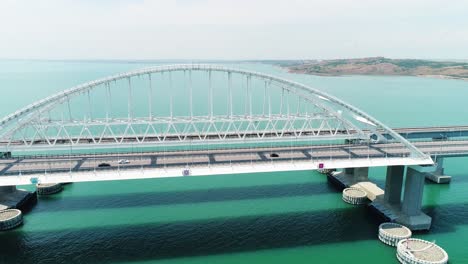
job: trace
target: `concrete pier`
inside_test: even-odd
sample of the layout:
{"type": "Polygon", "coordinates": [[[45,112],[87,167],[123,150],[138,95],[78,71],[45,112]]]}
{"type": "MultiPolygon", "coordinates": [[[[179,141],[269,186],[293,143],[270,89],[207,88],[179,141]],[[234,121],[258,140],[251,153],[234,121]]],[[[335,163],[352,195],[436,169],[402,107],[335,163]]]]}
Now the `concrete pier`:
{"type": "Polygon", "coordinates": [[[368,200],[367,195],[367,193],[363,190],[358,188],[352,187],[348,188],[343,189],[342,197],[343,201],[350,204],[355,205],[361,205],[366,204],[368,200]]]}
{"type": "Polygon", "coordinates": [[[411,166],[407,168],[404,194],[402,203],[401,207],[402,215],[397,221],[415,230],[426,230],[430,228],[431,222],[431,218],[425,214],[421,211],[424,186],[425,174],[427,173],[426,170],[431,170],[431,168],[424,167],[418,166],[411,166]]]}
{"type": "Polygon", "coordinates": [[[412,232],[406,227],[395,223],[389,222],[385,223],[383,223],[379,226],[379,230],[378,234],[379,240],[388,245],[394,247],[396,247],[399,241],[410,238],[412,234],[412,232]]]}
{"type": "Polygon", "coordinates": [[[63,189],[63,187],[61,183],[48,183],[44,184],[38,183],[40,184],[36,184],[37,194],[40,195],[48,195],[55,194],[62,191],[63,189]]]}
{"type": "Polygon", "coordinates": [[[22,213],[20,210],[16,209],[8,209],[6,210],[0,210],[0,231],[3,231],[15,228],[23,223],[22,213]]]}
{"type": "Polygon", "coordinates": [[[401,192],[403,188],[403,173],[404,169],[397,165],[396,167],[387,169],[385,196],[381,197],[378,197],[371,205],[374,209],[391,221],[399,223],[406,226],[412,230],[428,230],[431,225],[431,218],[421,211],[424,185],[425,174],[429,171],[431,171],[435,168],[431,166],[426,167],[420,166],[409,166],[406,170],[405,182],[403,196],[401,192]]]}
{"type": "Polygon", "coordinates": [[[439,184],[442,183],[449,183],[451,180],[451,176],[448,176],[444,174],[444,169],[443,165],[444,159],[439,157],[436,161],[436,168],[434,172],[429,172],[425,174],[426,179],[439,184]]]}
{"type": "Polygon", "coordinates": [[[389,166],[387,167],[385,187],[384,201],[390,204],[399,204],[401,200],[401,195],[403,184],[404,173],[405,167],[403,166],[389,166]]]}
{"type": "Polygon", "coordinates": [[[420,166],[411,166],[406,169],[406,178],[404,182],[405,166],[389,166],[387,169],[385,191],[380,188],[368,179],[368,168],[347,168],[340,172],[330,173],[329,176],[332,181],[344,188],[351,187],[358,188],[364,190],[367,194],[368,199],[372,201],[370,206],[387,220],[392,222],[396,222],[406,226],[412,230],[428,230],[431,225],[431,218],[421,211],[422,198],[424,186],[425,173],[435,170],[433,166],[424,167],[420,166]],[[404,188],[404,194],[401,193],[404,188]]]}
{"type": "Polygon", "coordinates": [[[399,262],[403,264],[444,264],[448,263],[449,259],[448,255],[444,249],[432,242],[414,238],[410,238],[408,239],[404,239],[398,242],[397,247],[397,253],[396,255],[399,262]]]}
{"type": "Polygon", "coordinates": [[[347,188],[351,187],[361,189],[367,193],[367,198],[372,201],[376,199],[376,197],[384,194],[384,191],[375,184],[368,180],[368,167],[362,168],[347,168],[340,172],[334,172],[329,175],[333,181],[338,183],[342,188],[347,188]]]}
{"type": "Polygon", "coordinates": [[[35,193],[24,190],[17,189],[16,186],[0,186],[0,210],[4,210],[14,208],[20,208],[25,207],[32,203],[36,201],[36,197],[35,193]]]}

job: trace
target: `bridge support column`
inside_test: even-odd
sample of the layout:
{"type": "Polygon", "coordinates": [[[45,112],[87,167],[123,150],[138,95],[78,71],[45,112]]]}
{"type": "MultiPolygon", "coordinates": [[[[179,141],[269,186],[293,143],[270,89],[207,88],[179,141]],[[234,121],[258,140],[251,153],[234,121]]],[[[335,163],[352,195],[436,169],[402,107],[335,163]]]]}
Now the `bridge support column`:
{"type": "Polygon", "coordinates": [[[411,166],[407,168],[405,184],[405,188],[401,207],[401,211],[402,215],[396,221],[407,226],[413,230],[428,230],[431,225],[431,218],[425,214],[421,211],[425,177],[428,167],[430,171],[431,167],[411,166]]]}
{"type": "Polygon", "coordinates": [[[443,164],[444,158],[439,158],[441,157],[437,158],[436,163],[437,166],[435,171],[433,172],[429,172],[425,174],[426,179],[430,180],[436,183],[449,183],[451,180],[451,176],[444,175],[444,169],[443,164]]]}
{"type": "Polygon", "coordinates": [[[338,184],[342,188],[346,188],[350,187],[357,188],[364,190],[367,194],[367,198],[372,201],[384,194],[383,190],[381,189],[375,184],[369,181],[368,175],[369,167],[360,167],[358,168],[347,168],[340,172],[332,173],[328,175],[332,182],[338,184]]]}
{"type": "Polygon", "coordinates": [[[350,187],[360,182],[364,181],[368,181],[368,167],[364,167],[362,168],[345,168],[341,171],[331,172],[328,176],[331,181],[336,184],[341,188],[343,189],[349,187],[350,187]]]}
{"type": "Polygon", "coordinates": [[[384,201],[390,204],[400,204],[401,200],[401,196],[403,184],[404,173],[405,167],[403,166],[388,166],[387,169],[386,179],[385,186],[384,201]]]}
{"type": "Polygon", "coordinates": [[[358,168],[345,168],[343,172],[344,176],[348,178],[349,184],[350,185],[363,181],[368,181],[368,172],[369,168],[367,167],[362,167],[358,168]]]}
{"type": "Polygon", "coordinates": [[[425,174],[429,171],[435,170],[432,166],[427,167],[421,166],[411,166],[406,169],[406,178],[403,184],[405,168],[404,166],[389,166],[387,169],[386,181],[384,194],[378,197],[372,202],[371,207],[387,219],[387,221],[397,222],[406,226],[412,230],[428,230],[431,225],[431,218],[421,211],[422,201],[425,178],[425,174]],[[402,199],[402,193],[404,183],[404,190],[402,199]]]}
{"type": "Polygon", "coordinates": [[[0,186],[0,210],[8,209],[12,208],[16,208],[18,209],[26,207],[30,204],[34,203],[36,200],[36,194],[25,190],[19,190],[14,186],[0,186]]]}

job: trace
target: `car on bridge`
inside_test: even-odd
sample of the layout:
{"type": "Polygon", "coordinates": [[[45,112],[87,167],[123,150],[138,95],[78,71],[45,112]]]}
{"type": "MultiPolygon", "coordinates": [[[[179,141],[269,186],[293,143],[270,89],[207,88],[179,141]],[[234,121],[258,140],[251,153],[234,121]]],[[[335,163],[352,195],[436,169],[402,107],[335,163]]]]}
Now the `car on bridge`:
{"type": "Polygon", "coordinates": [[[442,136],[437,136],[432,138],[433,141],[444,141],[448,140],[448,137],[444,135],[440,135],[442,136]]]}

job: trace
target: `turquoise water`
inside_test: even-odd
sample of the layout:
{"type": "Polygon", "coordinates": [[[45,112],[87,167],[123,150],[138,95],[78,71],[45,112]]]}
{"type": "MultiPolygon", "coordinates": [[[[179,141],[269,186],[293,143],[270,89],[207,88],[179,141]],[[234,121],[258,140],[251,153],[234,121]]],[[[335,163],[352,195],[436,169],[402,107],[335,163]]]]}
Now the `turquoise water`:
{"type": "MultiPolygon", "coordinates": [[[[0,263],[286,263],[396,263],[395,250],[380,243],[376,236],[379,221],[367,209],[348,206],[341,201],[341,194],[322,176],[312,171],[184,178],[82,183],[67,185],[62,193],[49,197],[41,197],[35,207],[25,215],[25,225],[12,231],[0,233],[0,263]]],[[[465,103],[468,96],[468,83],[462,81],[407,77],[322,77],[291,74],[271,65],[246,63],[233,66],[277,75],[310,85],[346,100],[393,127],[408,126],[468,124],[468,108],[465,103]]],[[[0,116],[5,115],[33,101],[80,83],[124,71],[155,65],[142,63],[10,61],[0,61],[0,116]]],[[[466,240],[468,232],[468,177],[467,158],[446,159],[446,172],[454,178],[449,185],[426,184],[424,194],[424,211],[434,218],[431,232],[415,234],[419,238],[434,240],[448,252],[452,263],[468,263],[466,240]]],[[[383,185],[383,168],[372,168],[370,176],[383,185]]]]}

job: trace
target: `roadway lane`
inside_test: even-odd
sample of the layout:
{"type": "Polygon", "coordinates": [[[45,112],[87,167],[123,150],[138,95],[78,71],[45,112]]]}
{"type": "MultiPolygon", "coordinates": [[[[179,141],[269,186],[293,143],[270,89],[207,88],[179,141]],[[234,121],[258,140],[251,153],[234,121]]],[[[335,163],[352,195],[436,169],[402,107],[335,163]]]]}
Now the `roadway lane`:
{"type": "MultiPolygon", "coordinates": [[[[273,140],[278,139],[278,133],[259,131],[241,134],[237,133],[220,134],[216,133],[209,133],[205,135],[193,134],[188,134],[183,136],[184,140],[179,136],[173,135],[156,136],[152,135],[147,136],[141,135],[137,135],[113,138],[114,137],[97,137],[93,139],[81,139],[78,144],[74,146],[75,149],[82,148],[91,148],[99,142],[101,148],[110,148],[123,146],[119,144],[143,144],[149,144],[160,143],[162,140],[168,144],[172,144],[188,142],[192,141],[196,142],[201,140],[222,141],[227,140],[243,142],[246,139],[259,139],[260,134],[262,140],[273,140]]],[[[445,126],[441,127],[423,127],[401,128],[394,128],[393,130],[409,140],[435,139],[444,140],[451,138],[455,138],[468,137],[468,126],[445,126]]],[[[4,146],[9,145],[9,148],[15,150],[36,150],[38,151],[50,149],[60,149],[67,150],[69,147],[70,138],[62,138],[57,140],[49,139],[54,143],[52,147],[49,142],[43,139],[38,139],[27,143],[32,145],[24,146],[25,142],[21,140],[17,140],[10,142],[0,141],[0,146],[4,146]]],[[[341,136],[346,136],[349,134],[357,136],[357,132],[353,130],[348,131],[344,130],[329,131],[325,130],[305,130],[299,133],[298,131],[294,132],[288,131],[281,132],[284,138],[308,137],[319,134],[324,137],[328,136],[338,138],[341,136]]],[[[388,138],[392,138],[381,129],[379,132],[388,138]]],[[[79,138],[71,138],[72,142],[77,142],[79,138]]],[[[370,133],[370,131],[365,130],[365,132],[370,133]]]]}
{"type": "MultiPolygon", "coordinates": [[[[406,157],[410,153],[401,143],[388,143],[386,144],[358,145],[336,145],[326,146],[322,145],[264,148],[227,149],[211,150],[198,150],[178,152],[160,152],[113,154],[97,154],[44,157],[23,157],[16,159],[0,159],[0,175],[9,175],[47,173],[55,173],[121,169],[154,168],[181,167],[208,166],[230,164],[267,163],[281,161],[333,160],[346,159],[352,160],[354,159],[406,157]],[[129,164],[117,164],[120,159],[129,159],[129,164]],[[98,164],[107,163],[110,167],[99,168],[98,164]]],[[[468,139],[458,141],[447,141],[413,142],[420,150],[432,156],[461,156],[468,155],[468,139]]]]}

